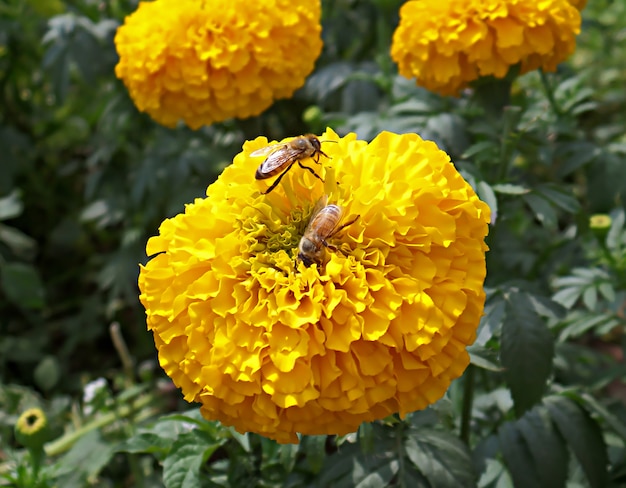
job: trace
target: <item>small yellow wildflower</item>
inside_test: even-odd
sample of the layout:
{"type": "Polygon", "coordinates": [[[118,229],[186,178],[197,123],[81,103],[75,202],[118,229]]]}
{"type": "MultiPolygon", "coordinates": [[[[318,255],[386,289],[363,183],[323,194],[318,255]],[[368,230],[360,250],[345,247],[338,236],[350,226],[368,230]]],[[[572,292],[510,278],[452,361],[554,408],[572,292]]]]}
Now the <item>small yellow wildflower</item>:
{"type": "Polygon", "coordinates": [[[15,434],[18,442],[26,447],[40,449],[49,438],[50,433],[46,416],[40,408],[29,408],[22,413],[18,419],[15,426],[15,434]]]}

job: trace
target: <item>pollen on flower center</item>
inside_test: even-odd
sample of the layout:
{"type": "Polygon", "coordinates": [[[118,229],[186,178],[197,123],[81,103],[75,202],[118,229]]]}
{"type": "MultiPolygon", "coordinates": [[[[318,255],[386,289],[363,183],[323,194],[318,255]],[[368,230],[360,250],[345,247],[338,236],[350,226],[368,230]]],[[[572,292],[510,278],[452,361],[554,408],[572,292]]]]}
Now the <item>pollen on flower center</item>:
{"type": "Polygon", "coordinates": [[[245,235],[245,239],[248,244],[248,251],[250,262],[256,262],[255,270],[265,267],[270,267],[288,272],[285,266],[287,258],[291,263],[289,268],[294,269],[298,246],[307,224],[311,213],[311,209],[296,207],[291,210],[290,214],[282,218],[259,212],[250,213],[245,220],[241,220],[241,232],[245,235]]]}

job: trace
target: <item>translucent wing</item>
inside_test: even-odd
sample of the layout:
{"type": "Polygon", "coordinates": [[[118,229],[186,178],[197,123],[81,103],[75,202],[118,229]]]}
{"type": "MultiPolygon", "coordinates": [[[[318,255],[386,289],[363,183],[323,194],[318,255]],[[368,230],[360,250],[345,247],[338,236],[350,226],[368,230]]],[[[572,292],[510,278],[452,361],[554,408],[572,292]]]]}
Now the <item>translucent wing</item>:
{"type": "Polygon", "coordinates": [[[261,148],[254,151],[248,156],[255,157],[266,156],[283,148],[287,146],[287,143],[276,143],[261,148]]]}
{"type": "Polygon", "coordinates": [[[322,209],[326,208],[328,197],[325,193],[323,196],[319,198],[312,210],[310,215],[306,229],[305,234],[313,227],[312,225],[316,217],[318,216],[322,209]]]}
{"type": "Polygon", "coordinates": [[[259,166],[258,172],[265,175],[270,175],[278,169],[297,160],[302,154],[302,150],[293,148],[287,145],[281,145],[283,146],[271,152],[264,162],[259,166]]]}

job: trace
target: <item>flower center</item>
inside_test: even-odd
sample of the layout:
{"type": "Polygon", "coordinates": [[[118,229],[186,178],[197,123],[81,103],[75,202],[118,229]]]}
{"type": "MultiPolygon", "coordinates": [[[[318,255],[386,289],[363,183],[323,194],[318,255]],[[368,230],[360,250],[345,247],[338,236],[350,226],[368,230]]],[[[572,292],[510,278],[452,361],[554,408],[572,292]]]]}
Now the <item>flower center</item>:
{"type": "MultiPolygon", "coordinates": [[[[289,215],[282,219],[275,218],[273,211],[269,216],[263,215],[252,215],[243,222],[242,230],[247,236],[250,258],[267,267],[284,270],[288,261],[294,262],[297,253],[298,245],[307,225],[312,209],[303,209],[298,207],[291,210],[289,215]]],[[[293,270],[293,265],[289,267],[293,270]]]]}

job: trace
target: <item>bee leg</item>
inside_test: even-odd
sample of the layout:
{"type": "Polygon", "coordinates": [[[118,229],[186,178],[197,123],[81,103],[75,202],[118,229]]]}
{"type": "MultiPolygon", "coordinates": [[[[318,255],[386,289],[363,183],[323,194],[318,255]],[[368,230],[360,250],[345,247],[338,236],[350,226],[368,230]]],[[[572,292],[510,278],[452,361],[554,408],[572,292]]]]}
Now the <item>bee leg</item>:
{"type": "Polygon", "coordinates": [[[302,165],[300,162],[298,163],[300,167],[307,170],[322,182],[324,182],[324,181],[312,168],[302,165]]]}
{"type": "Polygon", "coordinates": [[[321,241],[324,246],[331,251],[334,252],[340,251],[340,249],[336,246],[327,242],[326,240],[323,240],[321,241]]]}
{"type": "Polygon", "coordinates": [[[276,180],[272,183],[268,189],[263,192],[261,192],[261,194],[266,195],[272,191],[279,183],[283,177],[287,172],[290,168],[292,166],[289,166],[284,172],[280,174],[276,180]]]}
{"type": "Polygon", "coordinates": [[[328,159],[333,159],[323,152],[324,151],[318,150],[316,154],[317,157],[315,159],[314,157],[310,159],[313,159],[315,163],[320,164],[319,162],[321,155],[325,156],[328,159]]]}
{"type": "Polygon", "coordinates": [[[356,217],[349,221],[343,224],[334,231],[332,235],[334,235],[341,231],[343,229],[356,222],[360,217],[360,215],[357,215],[356,217]]]}

